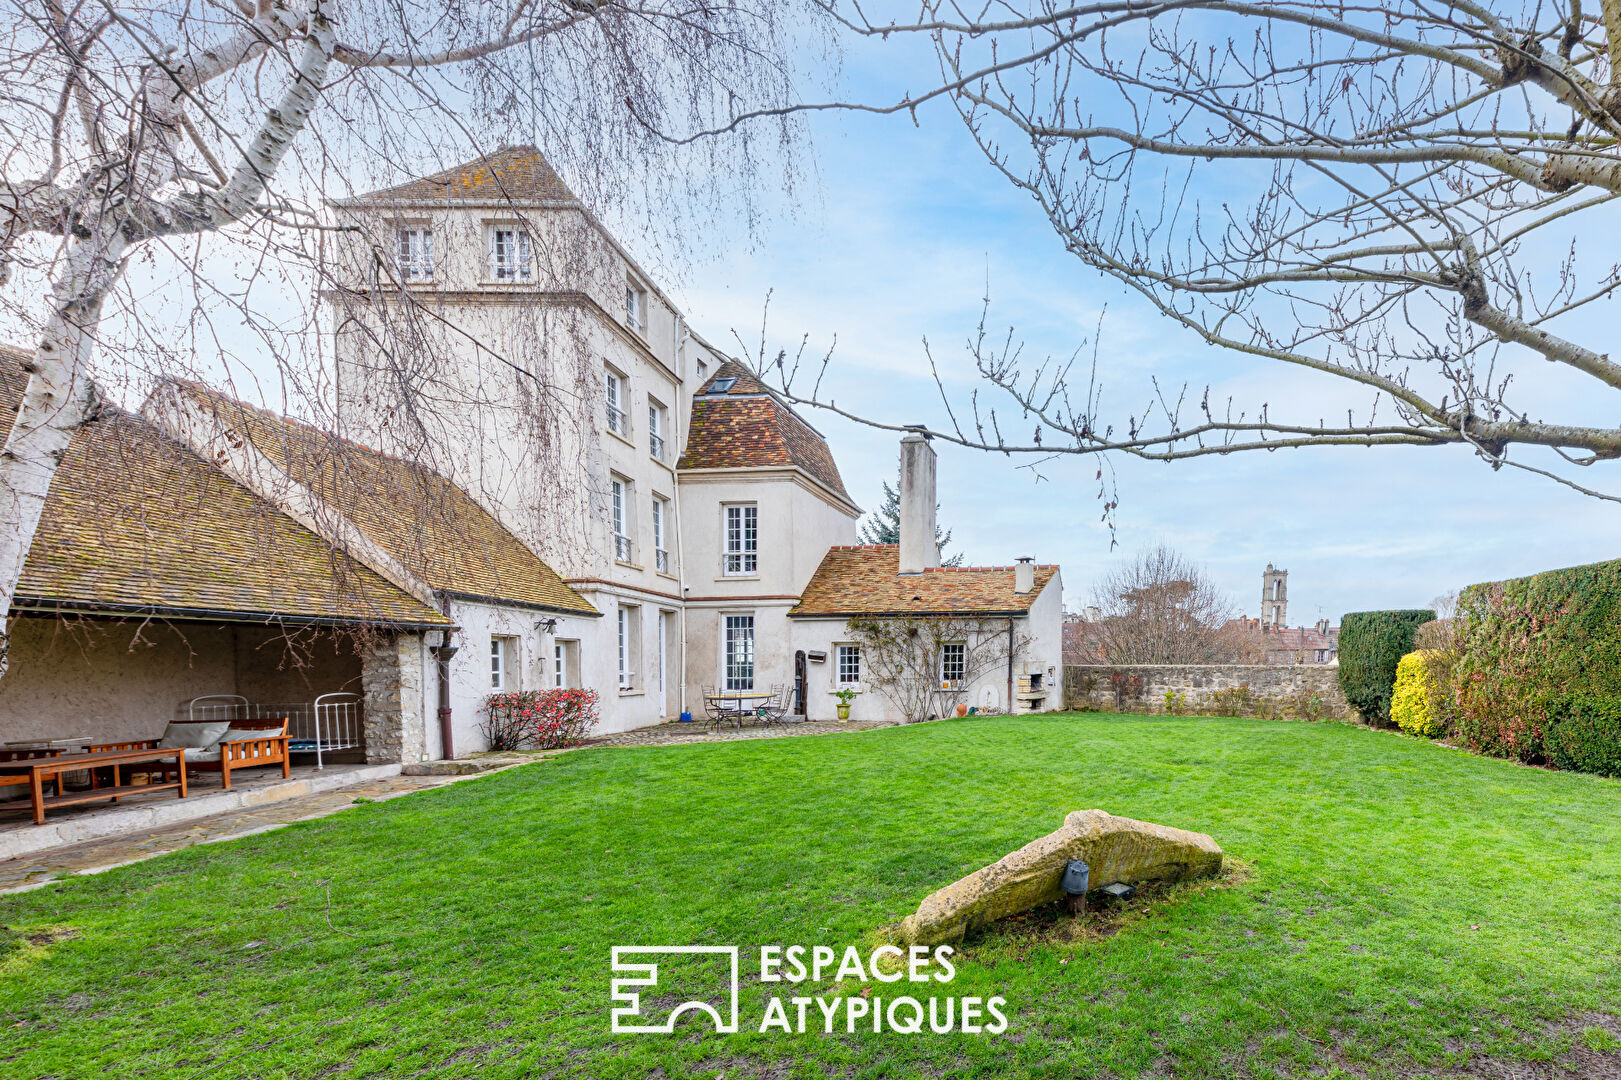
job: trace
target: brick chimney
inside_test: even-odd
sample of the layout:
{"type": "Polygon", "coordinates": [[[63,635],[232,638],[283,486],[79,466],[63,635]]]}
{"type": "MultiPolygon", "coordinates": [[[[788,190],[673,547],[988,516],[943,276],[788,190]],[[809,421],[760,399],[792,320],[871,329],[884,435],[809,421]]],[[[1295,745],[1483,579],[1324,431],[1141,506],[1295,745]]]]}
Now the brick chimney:
{"type": "Polygon", "coordinates": [[[900,446],[899,539],[899,573],[904,574],[922,573],[925,568],[939,567],[941,563],[939,549],[936,539],[937,515],[936,475],[936,455],[927,436],[913,430],[902,437],[900,446]]]}
{"type": "Polygon", "coordinates": [[[1018,595],[1026,595],[1033,591],[1034,585],[1034,572],[1033,557],[1026,556],[1017,558],[1015,568],[1015,581],[1014,592],[1018,595]]]}

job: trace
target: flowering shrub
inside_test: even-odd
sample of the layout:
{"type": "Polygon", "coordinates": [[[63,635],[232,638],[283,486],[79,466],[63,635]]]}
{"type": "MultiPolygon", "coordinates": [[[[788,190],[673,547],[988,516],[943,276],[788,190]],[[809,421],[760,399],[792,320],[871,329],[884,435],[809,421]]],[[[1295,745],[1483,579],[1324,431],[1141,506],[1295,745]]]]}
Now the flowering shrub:
{"type": "Polygon", "coordinates": [[[549,749],[575,745],[584,739],[600,719],[599,697],[596,691],[577,689],[553,689],[541,691],[517,691],[490,695],[485,704],[486,722],[481,726],[491,751],[515,750],[524,748],[549,749]]]}

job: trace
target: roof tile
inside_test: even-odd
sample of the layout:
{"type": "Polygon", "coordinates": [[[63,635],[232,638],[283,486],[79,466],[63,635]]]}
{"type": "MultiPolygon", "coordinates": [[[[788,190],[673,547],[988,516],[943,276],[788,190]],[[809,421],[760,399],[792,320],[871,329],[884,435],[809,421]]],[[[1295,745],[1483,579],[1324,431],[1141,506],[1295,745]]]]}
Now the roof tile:
{"type": "Polygon", "coordinates": [[[1052,565],[1036,565],[1032,592],[1016,594],[1014,567],[942,567],[925,569],[921,574],[900,575],[898,545],[858,545],[830,547],[790,616],[864,616],[918,614],[1005,614],[1026,612],[1059,569],[1052,565]]]}
{"type": "MultiPolygon", "coordinates": [[[[18,610],[49,610],[59,606],[252,617],[314,618],[416,625],[448,625],[449,620],[368,568],[335,551],[326,542],[251,493],[141,417],[106,406],[100,415],[77,431],[53,479],[17,589],[18,610]]],[[[13,413],[25,381],[19,363],[27,354],[0,347],[0,406],[13,413]]]]}
{"type": "Polygon", "coordinates": [[[222,422],[245,433],[258,450],[293,479],[340,512],[431,588],[465,596],[508,601],[581,614],[597,615],[597,610],[460,487],[425,466],[389,456],[305,423],[277,416],[190,381],[175,384],[214,409],[222,422]]]}
{"type": "Polygon", "coordinates": [[[576,197],[550,165],[535,145],[502,147],[492,153],[429,176],[412,180],[402,184],[340,201],[358,203],[535,200],[573,201],[576,197]]]}
{"type": "Polygon", "coordinates": [[[826,440],[768,391],[746,367],[734,361],[725,361],[699,391],[693,402],[685,451],[678,462],[678,470],[798,467],[847,501],[849,497],[826,440]],[[716,379],[733,378],[737,382],[725,391],[714,390],[716,379]]]}

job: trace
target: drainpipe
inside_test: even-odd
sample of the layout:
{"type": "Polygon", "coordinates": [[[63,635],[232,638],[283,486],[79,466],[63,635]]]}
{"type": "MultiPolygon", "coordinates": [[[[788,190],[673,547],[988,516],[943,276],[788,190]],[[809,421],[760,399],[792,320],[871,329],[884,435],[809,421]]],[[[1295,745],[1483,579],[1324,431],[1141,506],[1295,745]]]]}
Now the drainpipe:
{"type": "MultiPolygon", "coordinates": [[[[681,599],[679,611],[679,714],[687,711],[686,655],[687,649],[687,620],[684,554],[684,545],[682,535],[681,490],[679,473],[676,472],[673,487],[673,513],[675,520],[675,553],[677,569],[677,592],[681,599]]],[[[687,380],[687,343],[691,333],[683,317],[678,316],[680,329],[678,341],[678,371],[682,380],[687,380]]],[[[679,460],[683,427],[683,420],[677,408],[675,419],[674,443],[679,460]]],[[[683,394],[682,398],[690,407],[692,394],[683,394]]]]}
{"type": "Polygon", "coordinates": [[[1014,664],[1015,625],[1013,617],[1008,617],[1008,646],[1009,652],[1007,662],[1007,688],[1008,712],[1010,716],[1015,714],[1015,706],[1014,689],[1015,685],[1014,664]]]}
{"type": "MultiPolygon", "coordinates": [[[[438,692],[438,720],[441,743],[442,759],[453,760],[455,756],[453,742],[450,685],[450,660],[460,650],[451,643],[453,630],[448,628],[442,631],[442,643],[433,649],[437,662],[438,692]]],[[[448,594],[441,594],[442,610],[448,619],[451,614],[451,602],[448,594]]]]}

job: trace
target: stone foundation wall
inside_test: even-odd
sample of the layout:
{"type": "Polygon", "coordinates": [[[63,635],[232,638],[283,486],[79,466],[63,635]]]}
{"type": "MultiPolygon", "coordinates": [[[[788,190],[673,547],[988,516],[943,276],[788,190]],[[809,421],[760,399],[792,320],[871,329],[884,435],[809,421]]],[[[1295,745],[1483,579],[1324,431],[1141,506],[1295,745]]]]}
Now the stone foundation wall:
{"type": "Polygon", "coordinates": [[[426,730],[423,709],[423,664],[419,635],[403,635],[378,637],[366,646],[362,658],[362,684],[366,761],[373,764],[416,762],[424,757],[426,730]]]}
{"type": "Polygon", "coordinates": [[[1065,707],[1069,709],[1153,713],[1174,713],[1352,719],[1356,716],[1340,690],[1337,665],[1304,664],[1300,665],[1070,665],[1065,667],[1065,707]]]}

